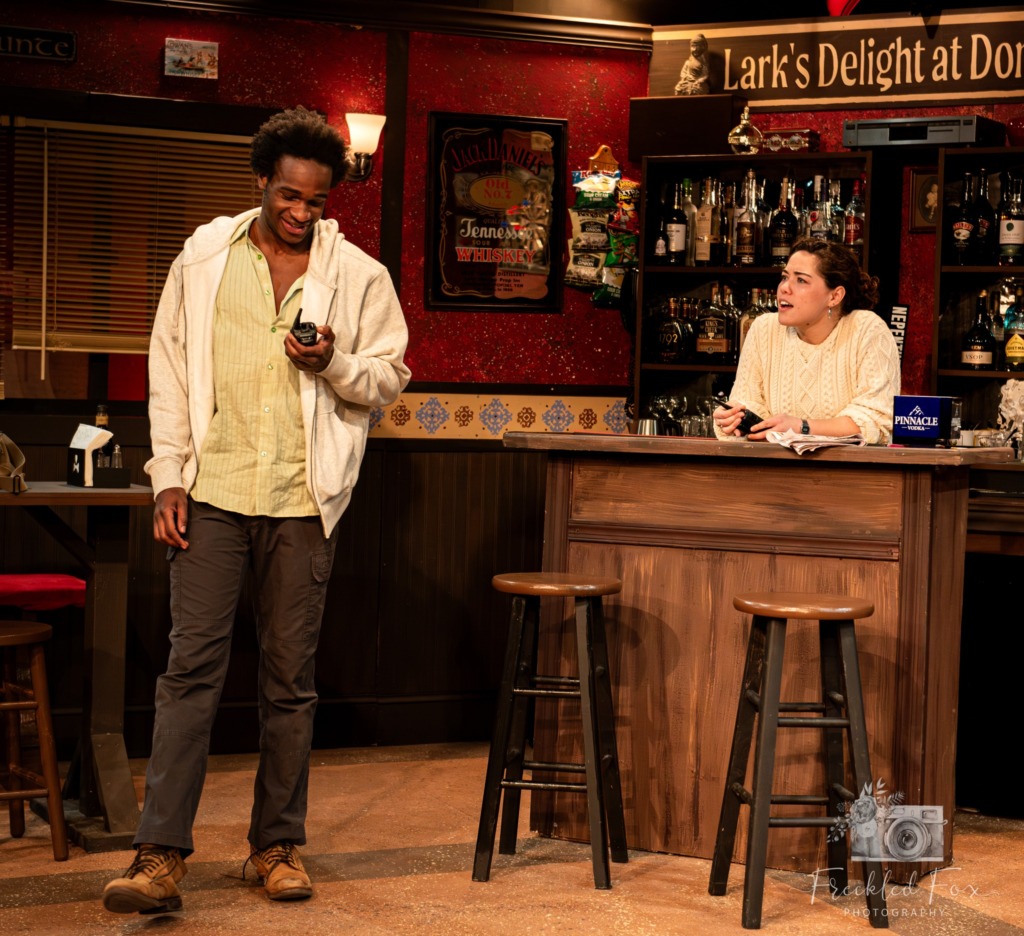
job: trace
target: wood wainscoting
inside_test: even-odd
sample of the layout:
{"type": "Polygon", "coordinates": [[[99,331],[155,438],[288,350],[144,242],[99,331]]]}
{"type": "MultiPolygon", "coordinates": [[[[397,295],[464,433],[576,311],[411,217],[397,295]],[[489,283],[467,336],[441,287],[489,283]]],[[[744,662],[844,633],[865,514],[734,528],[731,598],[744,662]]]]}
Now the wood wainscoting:
{"type": "MultiPolygon", "coordinates": [[[[482,740],[490,735],[507,629],[508,602],[489,585],[494,573],[541,567],[545,453],[505,451],[496,443],[455,442],[370,442],[352,503],[342,520],[316,664],[320,698],[314,741],[316,747],[482,740]]],[[[151,511],[132,509],[129,580],[125,735],[129,756],[147,756],[152,732],[154,683],[166,665],[170,624],[166,550],[153,542],[151,511]]],[[[256,695],[257,650],[248,587],[240,603],[229,672],[212,741],[216,754],[258,750],[256,695]]],[[[60,756],[69,757],[80,729],[82,698],[82,629],[74,611],[53,612],[54,640],[48,654],[60,756]]],[[[0,511],[1,571],[78,571],[75,561],[19,510],[0,511]]],[[[4,428],[26,451],[29,481],[63,477],[66,446],[78,418],[7,418],[4,428]]],[[[149,456],[146,419],[119,418],[114,426],[135,483],[149,483],[141,467],[149,456]]],[[[80,532],[84,531],[84,509],[72,508],[63,519],[80,532]]]]}

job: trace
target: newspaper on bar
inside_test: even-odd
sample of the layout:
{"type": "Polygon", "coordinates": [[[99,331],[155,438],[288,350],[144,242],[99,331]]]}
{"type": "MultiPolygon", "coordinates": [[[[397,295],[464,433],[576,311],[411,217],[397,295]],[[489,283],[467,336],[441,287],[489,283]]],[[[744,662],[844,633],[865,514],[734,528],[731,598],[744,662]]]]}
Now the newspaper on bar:
{"type": "Polygon", "coordinates": [[[766,434],[766,441],[787,447],[799,454],[804,454],[824,447],[843,446],[864,446],[866,443],[861,433],[844,436],[832,436],[806,435],[790,430],[783,432],[769,430],[766,434]]]}

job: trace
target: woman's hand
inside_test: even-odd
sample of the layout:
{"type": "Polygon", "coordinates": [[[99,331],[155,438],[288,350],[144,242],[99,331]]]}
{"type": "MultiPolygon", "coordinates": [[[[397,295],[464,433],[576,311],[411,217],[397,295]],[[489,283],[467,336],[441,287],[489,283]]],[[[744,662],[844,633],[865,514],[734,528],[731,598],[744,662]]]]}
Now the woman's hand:
{"type": "Polygon", "coordinates": [[[802,428],[802,419],[783,413],[767,417],[753,427],[748,439],[755,441],[765,439],[768,431],[784,432],[790,430],[799,433],[802,428]]]}
{"type": "MultiPolygon", "coordinates": [[[[757,441],[764,440],[768,431],[773,430],[783,432],[790,428],[799,433],[802,427],[802,419],[782,413],[770,416],[755,424],[746,437],[749,441],[757,441]]],[[[717,408],[712,415],[721,432],[727,435],[742,436],[739,426],[746,411],[743,405],[717,408]]]]}
{"type": "Polygon", "coordinates": [[[746,409],[742,406],[730,406],[728,407],[720,407],[713,412],[713,418],[720,431],[727,435],[740,436],[742,435],[738,428],[746,409]]]}

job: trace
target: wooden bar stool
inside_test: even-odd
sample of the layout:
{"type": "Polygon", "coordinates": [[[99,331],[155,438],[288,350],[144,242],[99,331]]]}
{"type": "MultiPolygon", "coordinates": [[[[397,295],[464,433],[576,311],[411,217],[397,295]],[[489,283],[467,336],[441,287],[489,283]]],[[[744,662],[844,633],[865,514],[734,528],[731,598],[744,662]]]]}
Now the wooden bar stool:
{"type": "Polygon", "coordinates": [[[621,580],[566,573],[523,573],[496,575],[491,582],[497,590],[514,596],[494,733],[490,748],[473,871],[473,881],[488,881],[501,800],[504,795],[499,853],[515,854],[521,793],[525,789],[586,793],[595,888],[610,888],[608,849],[610,840],[612,860],[620,863],[628,861],[606,641],[600,597],[621,592],[621,580]],[[525,760],[529,698],[578,699],[581,705],[584,764],[525,760]],[[542,675],[535,672],[540,598],[574,598],[579,678],[542,675]],[[522,779],[527,769],[533,778],[535,771],[584,774],[585,783],[522,779]]]}
{"type": "Polygon", "coordinates": [[[59,861],[68,859],[68,845],[48,692],[43,644],[51,637],[52,629],[49,625],[36,622],[0,621],[0,657],[3,663],[2,697],[0,710],[5,716],[8,789],[0,788],[0,801],[8,801],[11,836],[19,839],[25,831],[24,800],[41,796],[47,797],[54,858],[59,861]],[[22,765],[20,718],[22,711],[34,711],[36,715],[42,771],[40,775],[22,765]],[[17,678],[16,654],[19,647],[29,648],[31,687],[21,685],[17,678]],[[32,787],[25,787],[22,782],[27,781],[32,787]]]}
{"type": "MultiPolygon", "coordinates": [[[[853,801],[872,780],[854,625],[854,621],[874,614],[874,603],[861,598],[807,593],[754,593],[735,596],[734,607],[753,616],[709,885],[711,896],[725,895],[741,802],[750,806],[742,917],[743,928],[760,928],[769,829],[773,827],[829,827],[835,823],[841,801],[853,801]],[[827,783],[826,795],[772,795],[777,728],[817,728],[823,730],[827,783]],[[820,702],[780,702],[787,620],[818,620],[822,693],[820,702]],[[827,816],[787,817],[770,815],[772,804],[827,806],[827,816]],[[842,732],[847,731],[852,762],[854,793],[846,785],[842,732]],[[744,787],[756,715],[757,732],[752,791],[744,787]]],[[[881,861],[864,861],[863,870],[869,919],[874,928],[888,928],[881,861]]],[[[828,867],[836,870],[830,882],[834,895],[846,892],[848,882],[846,840],[828,842],[828,867]]]]}

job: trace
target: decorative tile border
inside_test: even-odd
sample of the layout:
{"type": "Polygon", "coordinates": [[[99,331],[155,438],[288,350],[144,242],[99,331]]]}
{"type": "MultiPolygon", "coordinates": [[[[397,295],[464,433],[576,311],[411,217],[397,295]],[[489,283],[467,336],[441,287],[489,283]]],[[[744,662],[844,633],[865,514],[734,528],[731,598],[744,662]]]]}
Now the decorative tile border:
{"type": "Polygon", "coordinates": [[[430,393],[405,393],[391,406],[384,408],[376,407],[371,411],[370,438],[500,440],[505,431],[522,430],[548,432],[584,431],[614,434],[626,433],[629,425],[624,398],[553,395],[430,393]]]}

